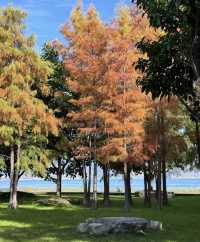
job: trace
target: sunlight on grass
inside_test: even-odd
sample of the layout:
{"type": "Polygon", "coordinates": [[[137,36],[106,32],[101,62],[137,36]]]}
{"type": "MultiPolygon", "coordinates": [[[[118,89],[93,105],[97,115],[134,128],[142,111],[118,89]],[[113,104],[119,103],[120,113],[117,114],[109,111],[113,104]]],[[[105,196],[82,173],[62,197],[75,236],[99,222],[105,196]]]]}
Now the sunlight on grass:
{"type": "Polygon", "coordinates": [[[19,228],[27,228],[31,227],[31,224],[23,223],[16,222],[7,220],[2,220],[0,221],[0,225],[1,229],[3,227],[9,227],[9,225],[12,229],[19,228]]]}
{"type": "Polygon", "coordinates": [[[99,203],[99,208],[96,210],[79,206],[72,205],[65,207],[44,206],[34,205],[33,203],[37,197],[25,199],[19,209],[15,211],[9,210],[6,203],[0,205],[0,242],[46,242],[50,241],[61,242],[65,241],[70,242],[139,242],[199,242],[200,235],[200,231],[197,225],[200,218],[200,214],[195,211],[200,211],[200,197],[196,196],[192,197],[177,197],[170,201],[170,206],[160,211],[156,210],[155,206],[150,209],[144,208],[142,199],[134,199],[134,207],[128,212],[125,211],[123,206],[122,197],[112,197],[112,204],[110,208],[102,208],[102,202],[99,203]],[[76,229],[77,225],[82,222],[91,217],[104,217],[107,216],[132,216],[148,218],[163,222],[164,231],[147,233],[144,237],[129,233],[121,234],[111,234],[104,236],[96,237],[85,234],[79,234],[76,229]]]}

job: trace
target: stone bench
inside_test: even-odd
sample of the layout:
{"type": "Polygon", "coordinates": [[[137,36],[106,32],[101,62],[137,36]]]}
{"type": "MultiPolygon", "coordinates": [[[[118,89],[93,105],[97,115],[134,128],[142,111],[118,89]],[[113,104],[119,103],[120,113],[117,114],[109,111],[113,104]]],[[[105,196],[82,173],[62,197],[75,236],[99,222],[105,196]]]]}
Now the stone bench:
{"type": "Polygon", "coordinates": [[[32,202],[37,205],[50,206],[66,206],[70,205],[70,202],[68,200],[61,198],[45,198],[47,199],[42,199],[32,202]]]}
{"type": "Polygon", "coordinates": [[[92,235],[101,235],[109,233],[117,233],[134,232],[142,234],[145,234],[145,231],[158,231],[162,230],[162,223],[158,221],[150,220],[142,218],[132,217],[104,217],[100,218],[91,218],[86,220],[85,223],[82,223],[78,225],[77,230],[81,233],[88,233],[92,235]]]}

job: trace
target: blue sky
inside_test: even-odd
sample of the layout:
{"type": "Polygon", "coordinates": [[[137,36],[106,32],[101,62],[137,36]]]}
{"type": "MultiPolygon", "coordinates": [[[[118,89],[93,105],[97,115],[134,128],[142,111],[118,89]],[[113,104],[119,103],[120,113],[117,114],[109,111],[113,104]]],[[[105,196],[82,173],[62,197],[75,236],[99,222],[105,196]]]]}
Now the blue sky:
{"type": "MultiPolygon", "coordinates": [[[[62,37],[59,32],[61,25],[67,21],[72,10],[75,7],[77,0],[0,0],[0,7],[4,7],[10,4],[19,7],[23,9],[28,13],[28,17],[26,21],[28,33],[35,33],[37,41],[36,48],[40,50],[44,42],[49,40],[56,39],[61,39],[62,41],[62,37]]],[[[95,5],[101,17],[105,21],[109,21],[115,14],[116,6],[122,3],[130,4],[131,0],[83,0],[84,9],[88,9],[87,8],[91,2],[94,6],[95,5]]]]}

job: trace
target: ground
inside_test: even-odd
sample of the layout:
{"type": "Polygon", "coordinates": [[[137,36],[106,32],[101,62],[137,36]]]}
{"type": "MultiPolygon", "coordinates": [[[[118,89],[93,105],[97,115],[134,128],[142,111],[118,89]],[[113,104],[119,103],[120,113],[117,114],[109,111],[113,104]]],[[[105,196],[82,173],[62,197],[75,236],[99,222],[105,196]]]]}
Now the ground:
{"type": "MultiPolygon", "coordinates": [[[[101,206],[96,210],[85,208],[80,205],[72,205],[69,207],[49,207],[34,205],[33,201],[39,198],[36,196],[27,195],[20,199],[20,208],[15,211],[12,211],[7,208],[7,197],[1,195],[0,206],[0,242],[34,242],[48,242],[46,241],[62,242],[66,241],[73,242],[131,242],[151,242],[155,241],[160,242],[200,242],[200,231],[199,227],[200,215],[200,196],[179,196],[172,199],[169,207],[165,208],[161,211],[157,211],[155,208],[149,209],[143,207],[143,201],[139,198],[134,198],[134,208],[127,212],[123,209],[123,201],[121,196],[112,196],[112,208],[102,208],[101,206]],[[109,235],[101,237],[96,237],[77,233],[76,226],[87,218],[92,217],[100,217],[102,216],[135,216],[159,220],[163,222],[164,230],[161,232],[149,233],[145,236],[126,233],[126,234],[109,235]]],[[[80,199],[79,195],[68,195],[66,196],[80,199]]]]}

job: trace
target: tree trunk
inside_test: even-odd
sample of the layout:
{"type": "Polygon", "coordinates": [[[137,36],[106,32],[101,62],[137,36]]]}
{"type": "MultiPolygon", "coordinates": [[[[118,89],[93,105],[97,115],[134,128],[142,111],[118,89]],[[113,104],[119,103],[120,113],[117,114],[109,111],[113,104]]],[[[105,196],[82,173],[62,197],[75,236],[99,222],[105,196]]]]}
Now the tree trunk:
{"type": "Polygon", "coordinates": [[[130,173],[131,175],[131,170],[128,166],[127,180],[128,192],[128,196],[129,202],[132,207],[133,204],[132,196],[131,187],[131,180],[130,173]]]}
{"type": "Polygon", "coordinates": [[[92,203],[91,202],[91,160],[89,166],[88,170],[89,168],[88,174],[89,172],[88,177],[88,185],[87,190],[88,204],[92,203]]]}
{"type": "Polygon", "coordinates": [[[156,191],[157,195],[157,208],[160,209],[162,208],[162,196],[161,181],[161,171],[162,167],[160,159],[157,161],[158,168],[157,171],[157,193],[156,191]]]}
{"type": "MultiPolygon", "coordinates": [[[[14,168],[15,164],[14,159],[14,148],[15,147],[11,146],[10,159],[10,194],[9,207],[12,208],[13,208],[13,201],[14,193],[13,195],[14,191],[14,168]]],[[[16,204],[15,205],[16,207],[16,204]]]]}
{"type": "Polygon", "coordinates": [[[163,188],[162,199],[163,205],[167,205],[168,203],[167,184],[166,186],[166,147],[166,141],[165,128],[164,115],[164,111],[162,107],[161,109],[161,118],[160,116],[161,126],[160,124],[161,128],[161,152],[160,156],[162,161],[162,168],[161,166],[162,172],[162,182],[163,188]]]}
{"type": "Polygon", "coordinates": [[[162,166],[162,171],[163,185],[163,205],[168,205],[168,195],[167,191],[166,176],[166,163],[165,159],[163,159],[162,166]]]}
{"type": "Polygon", "coordinates": [[[87,183],[87,178],[86,163],[84,159],[83,164],[83,188],[84,192],[83,203],[84,206],[88,206],[88,198],[87,183]]]}
{"type": "Polygon", "coordinates": [[[104,188],[104,197],[103,204],[104,202],[104,207],[108,207],[110,206],[109,191],[109,171],[108,164],[104,164],[106,165],[103,165],[103,172],[104,188]]]}
{"type": "Polygon", "coordinates": [[[151,163],[150,161],[146,161],[145,163],[144,170],[144,203],[145,207],[149,207],[150,209],[151,205],[151,194],[152,190],[151,179],[151,163]]]}
{"type": "Polygon", "coordinates": [[[150,176],[146,177],[148,178],[147,182],[148,186],[148,206],[150,209],[151,205],[151,198],[152,190],[151,177],[150,176]]]}
{"type": "Polygon", "coordinates": [[[144,206],[147,207],[148,207],[148,190],[147,175],[146,168],[144,165],[144,172],[143,170],[144,174],[144,206]]]}
{"type": "Polygon", "coordinates": [[[97,163],[96,159],[94,159],[94,163],[93,170],[94,168],[93,173],[93,208],[96,209],[97,207],[97,163]]]}
{"type": "Polygon", "coordinates": [[[62,169],[61,164],[62,166],[61,161],[61,160],[62,159],[58,158],[58,162],[57,177],[57,182],[56,187],[57,185],[56,192],[57,196],[61,198],[62,196],[62,169]]]}
{"type": "Polygon", "coordinates": [[[12,185],[12,191],[11,189],[10,193],[9,208],[14,209],[16,209],[18,204],[17,203],[17,182],[15,178],[12,180],[12,182],[11,187],[12,185]]]}
{"type": "Polygon", "coordinates": [[[156,183],[157,181],[156,186],[157,190],[156,192],[157,204],[157,208],[160,209],[162,208],[162,183],[161,185],[162,177],[161,178],[162,170],[162,150],[163,144],[162,146],[163,141],[161,135],[162,137],[163,130],[162,123],[163,119],[162,115],[163,116],[162,112],[161,103],[157,108],[157,125],[158,129],[157,138],[157,151],[156,164],[157,166],[156,183]]]}
{"type": "Polygon", "coordinates": [[[10,162],[10,195],[9,204],[9,208],[14,209],[16,209],[18,205],[17,196],[17,189],[19,173],[20,159],[20,150],[21,148],[19,143],[17,146],[16,163],[15,162],[15,153],[14,146],[11,147],[10,162]]]}
{"type": "Polygon", "coordinates": [[[195,121],[196,129],[196,139],[197,147],[198,161],[199,166],[200,164],[200,139],[199,126],[199,122],[197,121],[195,121]]]}
{"type": "Polygon", "coordinates": [[[199,1],[188,1],[190,2],[191,14],[192,18],[191,25],[191,31],[193,39],[192,44],[191,54],[192,54],[191,62],[194,74],[196,78],[195,82],[200,80],[200,12],[199,1]]]}
{"type": "Polygon", "coordinates": [[[129,194],[130,190],[129,191],[129,186],[128,182],[129,184],[128,177],[128,166],[127,162],[124,162],[124,189],[125,187],[124,192],[125,198],[124,202],[124,206],[126,210],[129,210],[131,206],[130,202],[130,198],[129,194]]]}
{"type": "Polygon", "coordinates": [[[151,197],[153,189],[152,186],[151,181],[152,183],[152,162],[150,161],[148,161],[148,171],[147,180],[148,198],[148,206],[150,209],[151,205],[151,197]]]}
{"type": "Polygon", "coordinates": [[[92,176],[91,171],[92,166],[91,168],[92,160],[92,148],[91,135],[89,140],[90,154],[90,158],[88,170],[88,183],[87,192],[87,196],[88,206],[92,205],[91,204],[91,174],[92,176]]]}

